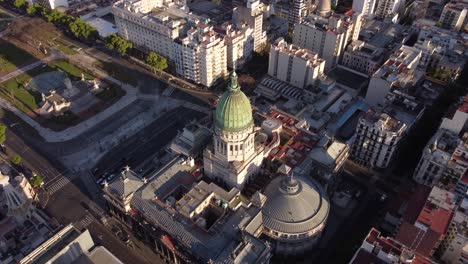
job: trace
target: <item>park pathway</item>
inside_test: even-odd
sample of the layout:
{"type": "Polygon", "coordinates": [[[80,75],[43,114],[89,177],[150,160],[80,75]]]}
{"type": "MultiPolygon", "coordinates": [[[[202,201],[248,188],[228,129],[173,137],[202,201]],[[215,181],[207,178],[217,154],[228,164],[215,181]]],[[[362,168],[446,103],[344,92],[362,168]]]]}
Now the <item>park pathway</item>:
{"type": "MultiPolygon", "coordinates": [[[[39,61],[24,67],[1,78],[0,82],[13,78],[44,63],[52,61],[56,59],[65,58],[82,68],[87,69],[97,77],[119,86],[126,91],[126,94],[118,101],[103,111],[84,121],[74,126],[61,131],[54,131],[48,128],[44,128],[40,124],[5,100],[0,97],[0,106],[12,112],[35,129],[43,137],[46,142],[64,142],[72,139],[78,136],[102,122],[138,99],[158,101],[159,96],[155,96],[139,94],[136,87],[123,83],[98,69],[94,65],[95,59],[85,54],[81,53],[74,55],[65,56],[58,52],[53,52],[52,55],[39,61]]],[[[183,102],[184,105],[194,110],[206,113],[208,113],[208,109],[188,102],[183,102]]],[[[177,100],[177,103],[183,103],[177,100]]]]}

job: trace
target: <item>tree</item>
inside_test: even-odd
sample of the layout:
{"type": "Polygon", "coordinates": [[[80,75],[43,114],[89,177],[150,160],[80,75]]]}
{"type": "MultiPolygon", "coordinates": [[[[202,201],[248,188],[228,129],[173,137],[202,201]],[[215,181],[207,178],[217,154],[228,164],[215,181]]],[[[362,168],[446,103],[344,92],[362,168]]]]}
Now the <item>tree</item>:
{"type": "Polygon", "coordinates": [[[167,68],[168,66],[166,58],[160,55],[153,52],[151,52],[147,55],[146,62],[146,63],[152,67],[153,68],[159,70],[163,70],[167,68]]]}
{"type": "Polygon", "coordinates": [[[115,33],[107,36],[104,40],[105,46],[112,50],[116,50],[121,56],[125,55],[128,50],[132,48],[133,48],[133,44],[130,42],[124,39],[115,33]]]}
{"type": "Polygon", "coordinates": [[[22,159],[19,155],[15,155],[12,159],[12,163],[18,165],[21,163],[22,159]]]}
{"type": "Polygon", "coordinates": [[[31,15],[36,15],[41,13],[42,12],[42,8],[38,3],[34,3],[34,4],[28,7],[27,9],[27,13],[31,15]]]}
{"type": "Polygon", "coordinates": [[[76,18],[68,24],[67,31],[68,32],[77,38],[83,40],[94,40],[98,37],[98,33],[96,29],[85,22],[81,19],[80,18],[76,18]]]}
{"type": "Polygon", "coordinates": [[[66,16],[65,15],[54,9],[44,9],[47,10],[42,13],[44,18],[45,19],[49,22],[55,23],[61,21],[62,17],[66,16]]]}
{"type": "Polygon", "coordinates": [[[26,4],[26,0],[14,0],[13,2],[13,6],[14,6],[19,9],[25,6],[26,4]]]}
{"type": "Polygon", "coordinates": [[[0,144],[3,144],[5,142],[6,138],[6,126],[4,124],[0,124],[0,144]]]}
{"type": "Polygon", "coordinates": [[[43,179],[42,177],[38,175],[34,175],[31,179],[32,180],[30,182],[32,186],[36,188],[42,186],[43,184],[43,179]]]}

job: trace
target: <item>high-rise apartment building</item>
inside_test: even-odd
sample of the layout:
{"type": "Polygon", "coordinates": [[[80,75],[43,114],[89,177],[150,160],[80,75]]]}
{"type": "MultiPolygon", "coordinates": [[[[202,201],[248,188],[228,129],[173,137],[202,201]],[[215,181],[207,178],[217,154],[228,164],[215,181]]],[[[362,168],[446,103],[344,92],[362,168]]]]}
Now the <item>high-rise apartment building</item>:
{"type": "Polygon", "coordinates": [[[152,51],[162,55],[175,65],[177,73],[188,79],[206,86],[210,86],[219,78],[225,76],[227,72],[226,63],[226,46],[222,37],[214,31],[213,26],[208,23],[203,23],[200,18],[189,13],[185,3],[173,2],[169,3],[161,1],[143,0],[125,0],[114,3],[113,12],[119,34],[124,38],[134,43],[136,47],[144,51],[152,51]]]}
{"type": "Polygon", "coordinates": [[[386,113],[376,112],[378,111],[370,110],[360,118],[356,130],[356,138],[351,149],[351,158],[356,162],[365,166],[375,168],[387,168],[400,141],[406,133],[408,128],[406,124],[386,113]]]}
{"type": "Polygon", "coordinates": [[[323,59],[319,58],[317,54],[306,49],[301,49],[300,47],[287,43],[284,39],[280,38],[275,43],[271,45],[270,50],[268,74],[282,81],[300,88],[305,88],[310,85],[315,85],[315,81],[323,74],[325,63],[323,59]]]}
{"type": "Polygon", "coordinates": [[[311,0],[290,0],[289,3],[288,22],[290,26],[294,26],[297,23],[299,23],[303,21],[305,17],[309,15],[310,10],[311,6],[311,0]]]}
{"type": "Polygon", "coordinates": [[[374,14],[375,10],[376,0],[354,0],[352,5],[352,9],[353,11],[361,13],[364,16],[370,16],[374,14]]]}
{"type": "Polygon", "coordinates": [[[337,65],[341,58],[347,45],[350,41],[358,39],[360,29],[362,21],[362,15],[351,11],[343,15],[335,14],[327,17],[325,16],[312,15],[308,17],[301,23],[296,24],[294,29],[293,44],[317,53],[319,57],[325,59],[325,70],[328,71],[337,65]]]}
{"type": "Polygon", "coordinates": [[[465,24],[467,14],[468,10],[468,2],[461,0],[455,0],[451,1],[445,5],[441,15],[439,21],[443,27],[448,28],[456,32],[460,31],[465,24]]]}
{"type": "Polygon", "coordinates": [[[266,33],[263,29],[263,12],[260,0],[247,0],[245,5],[240,5],[235,7],[233,11],[233,23],[236,27],[238,29],[242,31],[244,28],[249,27],[253,30],[252,35],[254,44],[253,49],[255,52],[259,52],[265,48],[267,38],[266,33]]]}
{"type": "Polygon", "coordinates": [[[226,23],[220,28],[215,29],[217,32],[224,36],[227,52],[227,66],[232,69],[239,69],[253,56],[254,48],[253,29],[249,27],[245,27],[241,30],[236,30],[232,24],[226,23]]]}
{"type": "Polygon", "coordinates": [[[384,19],[391,19],[393,23],[394,22],[397,22],[399,18],[399,14],[404,6],[405,4],[405,0],[382,0],[378,1],[377,6],[375,12],[376,17],[384,19]]]}
{"type": "Polygon", "coordinates": [[[207,86],[211,86],[217,79],[227,75],[227,62],[226,58],[227,52],[224,39],[215,32],[212,26],[198,21],[195,28],[189,30],[186,37],[181,39],[180,45],[175,46],[177,55],[176,58],[177,69],[178,73],[182,73],[184,77],[207,86]]]}

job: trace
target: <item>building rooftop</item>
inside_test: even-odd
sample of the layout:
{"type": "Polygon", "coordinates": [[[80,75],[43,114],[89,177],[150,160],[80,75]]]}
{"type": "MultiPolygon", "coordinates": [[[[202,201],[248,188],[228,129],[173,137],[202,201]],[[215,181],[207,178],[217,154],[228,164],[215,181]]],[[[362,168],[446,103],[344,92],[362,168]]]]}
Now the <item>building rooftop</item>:
{"type": "Polygon", "coordinates": [[[271,46],[275,49],[282,53],[288,54],[288,55],[303,59],[304,60],[310,65],[314,67],[319,67],[322,62],[323,64],[324,60],[318,57],[318,54],[307,49],[301,48],[298,46],[292,44],[288,44],[283,38],[280,38],[275,41],[275,45],[271,46]]]}
{"type": "Polygon", "coordinates": [[[382,48],[386,48],[393,43],[396,42],[402,43],[404,39],[403,35],[404,31],[404,25],[394,24],[389,22],[385,22],[377,20],[368,20],[362,27],[360,33],[360,38],[367,43],[376,47],[382,48]]]}
{"type": "Polygon", "coordinates": [[[424,229],[411,224],[407,222],[403,222],[400,227],[398,232],[396,236],[396,240],[397,240],[409,248],[413,249],[417,253],[421,255],[426,257],[430,257],[435,249],[438,241],[441,235],[436,233],[430,229],[424,229]]]}
{"type": "MultiPolygon", "coordinates": [[[[231,197],[239,193],[236,189],[227,192],[212,184],[200,183],[194,185],[196,179],[186,170],[190,167],[183,165],[184,161],[181,157],[176,157],[164,167],[142,183],[138,189],[134,191],[130,203],[130,213],[140,216],[167,234],[167,243],[180,245],[197,258],[204,261],[212,260],[227,263],[245,263],[244,258],[249,259],[260,258],[269,252],[269,247],[262,241],[254,238],[244,239],[242,235],[243,229],[248,230],[256,229],[250,226],[260,212],[258,207],[242,204],[231,197]],[[199,205],[202,200],[207,202],[202,206],[212,206],[214,211],[223,212],[207,229],[200,224],[199,215],[186,213],[199,205]],[[210,199],[210,193],[214,194],[215,201],[210,199]],[[225,203],[229,204],[228,208],[223,207],[225,203]]],[[[107,195],[112,195],[115,199],[113,187],[128,184],[121,178],[117,178],[104,189],[107,195]],[[114,182],[121,182],[119,185],[114,182]]],[[[110,202],[114,201],[106,198],[110,202]]]]}
{"type": "Polygon", "coordinates": [[[329,214],[330,206],[327,195],[318,183],[307,177],[298,177],[278,176],[269,183],[264,192],[267,199],[262,211],[264,226],[272,230],[283,233],[292,234],[300,234],[311,231],[325,223],[329,214]]]}
{"type": "Polygon", "coordinates": [[[378,127],[383,131],[388,131],[396,133],[402,133],[406,128],[405,124],[399,120],[393,117],[386,113],[376,112],[375,110],[369,109],[362,117],[361,115],[361,120],[362,120],[371,125],[378,127]]]}
{"type": "Polygon", "coordinates": [[[343,153],[348,147],[346,143],[344,143],[337,141],[333,141],[332,143],[326,146],[322,147],[317,147],[312,149],[309,155],[312,159],[314,161],[325,166],[334,166],[337,160],[343,153]]]}
{"type": "Polygon", "coordinates": [[[410,129],[419,119],[422,115],[425,110],[425,106],[422,102],[417,101],[415,97],[408,94],[397,89],[395,89],[386,95],[384,102],[384,107],[383,111],[390,114],[390,115],[404,123],[410,129]]]}
{"type": "Polygon", "coordinates": [[[383,53],[384,49],[377,47],[360,40],[355,40],[350,43],[346,49],[347,52],[350,52],[360,56],[368,58],[373,61],[377,62],[383,60],[383,53]]]}
{"type": "MultiPolygon", "coordinates": [[[[29,254],[20,261],[21,264],[40,263],[46,263],[51,260],[61,251],[82,234],[71,225],[69,225],[61,230],[29,254]]],[[[87,236],[89,236],[89,232],[87,232],[87,236]]]]}
{"type": "Polygon", "coordinates": [[[304,18],[304,21],[300,23],[305,26],[328,32],[332,32],[336,34],[340,34],[345,33],[352,22],[351,17],[354,13],[347,13],[343,15],[337,14],[336,13],[328,17],[324,17],[316,14],[312,14],[304,18]]]}
{"type": "Polygon", "coordinates": [[[421,55],[421,51],[415,48],[407,46],[402,46],[392,54],[388,60],[374,73],[373,77],[383,79],[395,86],[403,88],[414,85],[419,78],[415,78],[416,75],[421,75],[417,69],[421,55]]]}

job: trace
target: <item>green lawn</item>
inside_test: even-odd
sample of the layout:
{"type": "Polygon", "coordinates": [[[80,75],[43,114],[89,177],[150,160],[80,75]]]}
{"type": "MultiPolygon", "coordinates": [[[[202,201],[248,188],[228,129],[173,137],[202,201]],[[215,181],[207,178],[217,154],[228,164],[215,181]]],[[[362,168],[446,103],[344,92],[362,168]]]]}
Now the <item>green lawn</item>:
{"type": "MultiPolygon", "coordinates": [[[[38,105],[41,100],[41,96],[39,92],[27,90],[26,87],[32,78],[42,73],[49,72],[55,70],[61,70],[67,73],[71,77],[75,79],[81,79],[81,74],[83,71],[77,67],[69,63],[65,60],[56,60],[43,67],[38,67],[0,84],[0,96],[13,103],[16,107],[24,112],[37,109],[38,105]]],[[[88,73],[84,73],[86,79],[93,79],[94,77],[88,73]]]]}
{"type": "Polygon", "coordinates": [[[32,55],[10,43],[0,39],[0,74],[8,72],[13,70],[21,66],[26,64],[26,63],[35,61],[35,59],[32,55]]]}
{"type": "Polygon", "coordinates": [[[71,55],[77,54],[77,51],[73,49],[76,48],[73,44],[69,43],[62,39],[58,38],[54,41],[57,46],[57,48],[61,51],[66,54],[71,55]]]}
{"type": "Polygon", "coordinates": [[[71,77],[73,77],[81,79],[81,74],[84,73],[86,79],[94,79],[94,76],[91,75],[85,72],[81,69],[72,64],[65,60],[57,60],[50,63],[49,64],[50,67],[57,70],[59,69],[65,72],[71,77]]]}

